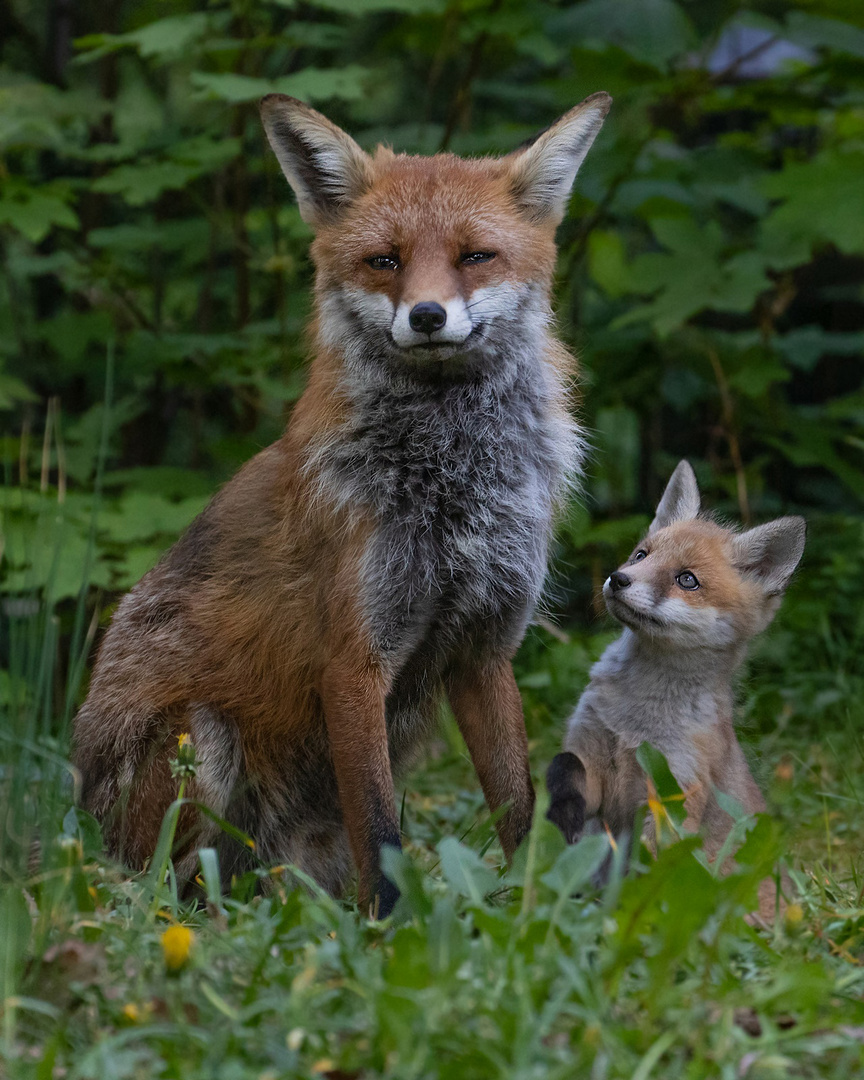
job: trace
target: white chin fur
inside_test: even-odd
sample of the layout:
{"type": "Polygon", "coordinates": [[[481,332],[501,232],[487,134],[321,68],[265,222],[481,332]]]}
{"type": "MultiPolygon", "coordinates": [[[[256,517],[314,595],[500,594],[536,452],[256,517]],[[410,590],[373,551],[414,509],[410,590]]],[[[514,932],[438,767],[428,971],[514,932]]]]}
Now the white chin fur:
{"type": "Polygon", "coordinates": [[[403,301],[398,305],[391,329],[392,338],[400,348],[408,349],[420,345],[436,344],[445,345],[459,345],[465,341],[473,329],[473,324],[465,301],[460,296],[447,301],[441,305],[446,313],[446,321],[443,327],[430,335],[417,332],[411,329],[409,322],[410,312],[413,306],[403,301]]]}
{"type": "Polygon", "coordinates": [[[495,286],[476,290],[467,301],[458,296],[443,303],[447,318],[443,328],[430,335],[418,333],[410,328],[409,316],[412,305],[402,302],[395,306],[385,294],[346,286],[328,293],[322,298],[321,332],[327,345],[345,348],[357,334],[357,321],[367,331],[388,335],[398,348],[409,350],[418,346],[439,345],[444,349],[458,349],[476,329],[504,325],[515,319],[523,324],[530,319],[538,319],[537,332],[542,333],[545,328],[546,318],[544,305],[530,304],[526,307],[524,293],[531,286],[503,283],[495,286]]]}
{"type": "Polygon", "coordinates": [[[602,590],[611,614],[636,632],[668,640],[682,647],[724,647],[733,643],[737,637],[734,625],[728,615],[713,607],[695,606],[678,597],[665,597],[657,603],[651,588],[647,585],[635,582],[621,593],[613,593],[608,578],[602,590]]]}

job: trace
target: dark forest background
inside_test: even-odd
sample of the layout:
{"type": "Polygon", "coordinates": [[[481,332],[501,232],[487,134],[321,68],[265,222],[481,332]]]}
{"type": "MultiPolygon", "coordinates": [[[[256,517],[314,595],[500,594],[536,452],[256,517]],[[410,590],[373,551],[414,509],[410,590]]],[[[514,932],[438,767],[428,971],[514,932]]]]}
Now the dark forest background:
{"type": "MultiPolygon", "coordinates": [[[[597,587],[636,537],[674,464],[684,455],[695,465],[708,504],[745,523],[792,511],[807,515],[811,538],[784,653],[791,682],[814,658],[835,671],[857,653],[864,579],[864,365],[864,13],[856,0],[741,3],[663,0],[361,0],[97,3],[86,0],[16,0],[0,9],[0,415],[5,476],[3,591],[14,598],[43,589],[59,608],[58,655],[64,666],[73,604],[87,580],[87,612],[97,605],[103,623],[117,594],[135,582],[237,466],[279,435],[306,376],[310,237],[262,134],[255,103],[266,91],[285,91],[313,103],[369,148],[381,140],[407,152],[505,153],[594,90],[614,95],[612,114],[582,171],[561,237],[556,302],[562,335],[582,358],[582,412],[594,447],[585,495],[563,524],[552,603],[555,620],[578,627],[597,618],[597,587]]],[[[830,686],[820,685],[816,700],[798,687],[793,707],[816,715],[830,686]]]]}

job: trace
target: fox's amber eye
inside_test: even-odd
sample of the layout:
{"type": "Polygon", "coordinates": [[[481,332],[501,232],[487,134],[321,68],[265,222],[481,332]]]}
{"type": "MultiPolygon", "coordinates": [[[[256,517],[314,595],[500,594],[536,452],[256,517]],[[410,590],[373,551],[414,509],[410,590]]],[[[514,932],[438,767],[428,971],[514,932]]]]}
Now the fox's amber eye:
{"type": "Polygon", "coordinates": [[[675,580],[679,586],[683,589],[691,591],[700,588],[700,583],[694,574],[689,571],[684,571],[677,575],[675,580]]]}
{"type": "Polygon", "coordinates": [[[370,256],[364,260],[373,270],[395,270],[399,268],[400,262],[397,256],[391,255],[382,255],[370,256]]]}
{"type": "Polygon", "coordinates": [[[478,251],[474,252],[465,253],[460,256],[460,260],[463,265],[474,265],[491,261],[496,257],[496,252],[491,252],[478,251]]]}
{"type": "Polygon", "coordinates": [[[643,549],[638,549],[632,557],[632,561],[635,562],[641,561],[642,559],[646,558],[648,553],[643,549]]]}

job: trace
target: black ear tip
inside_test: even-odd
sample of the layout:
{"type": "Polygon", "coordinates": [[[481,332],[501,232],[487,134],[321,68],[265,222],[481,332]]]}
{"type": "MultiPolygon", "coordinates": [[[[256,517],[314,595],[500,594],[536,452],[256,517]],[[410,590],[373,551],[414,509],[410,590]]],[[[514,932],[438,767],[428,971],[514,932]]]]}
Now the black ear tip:
{"type": "Polygon", "coordinates": [[[288,107],[294,109],[308,110],[309,107],[303,102],[291,96],[279,93],[270,93],[261,98],[259,102],[259,111],[263,114],[271,112],[276,109],[288,107]]]}
{"type": "Polygon", "coordinates": [[[581,104],[590,107],[602,112],[603,117],[607,115],[613,102],[611,95],[604,91],[600,91],[589,95],[581,104]]]}

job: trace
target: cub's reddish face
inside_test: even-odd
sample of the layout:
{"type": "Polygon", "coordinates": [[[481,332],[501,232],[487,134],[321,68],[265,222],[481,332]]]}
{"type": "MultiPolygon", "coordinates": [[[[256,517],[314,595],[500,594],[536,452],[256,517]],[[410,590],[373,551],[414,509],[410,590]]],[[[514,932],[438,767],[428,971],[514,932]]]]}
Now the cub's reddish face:
{"type": "Polygon", "coordinates": [[[784,518],[742,533],[699,517],[699,493],[691,467],[683,461],[673,474],[648,533],[629,558],[604,584],[604,597],[611,615],[635,632],[686,647],[726,647],[755,635],[769,623],[803,551],[805,528],[802,518],[784,518]]]}
{"type": "Polygon", "coordinates": [[[751,612],[761,604],[761,592],[756,584],[746,580],[731,563],[731,538],[725,530],[709,521],[696,521],[673,524],[648,536],[603,587],[609,611],[623,623],[640,632],[708,645],[729,645],[737,636],[750,636],[746,631],[751,612]]]}

